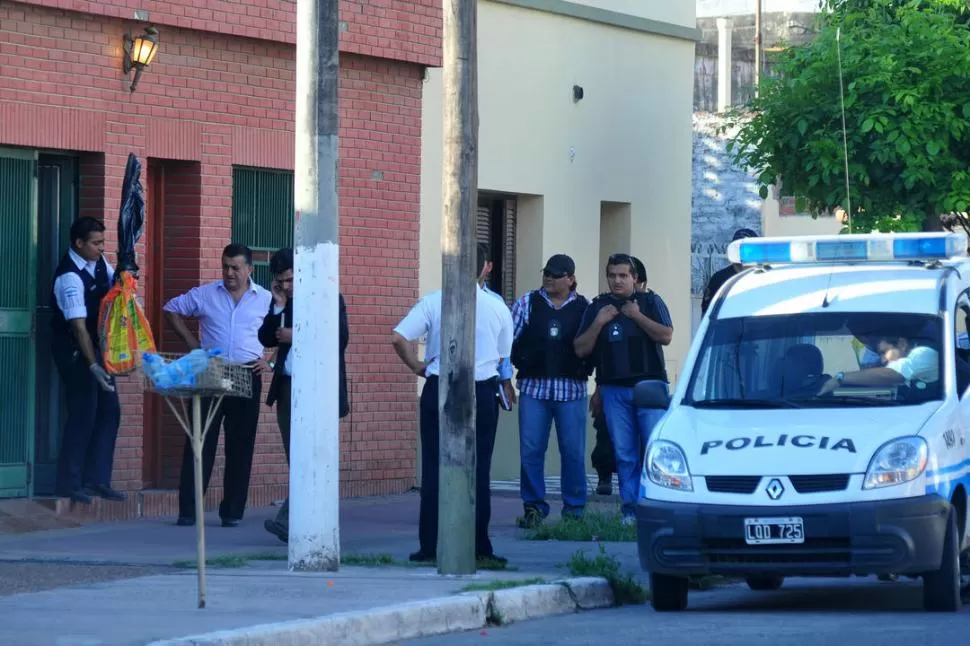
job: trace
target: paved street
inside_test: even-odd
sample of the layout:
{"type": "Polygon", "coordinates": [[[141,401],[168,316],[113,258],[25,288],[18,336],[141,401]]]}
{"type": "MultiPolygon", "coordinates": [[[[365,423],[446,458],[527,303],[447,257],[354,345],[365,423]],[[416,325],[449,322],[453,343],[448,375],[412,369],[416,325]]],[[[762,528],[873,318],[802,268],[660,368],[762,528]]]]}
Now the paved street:
{"type": "Polygon", "coordinates": [[[683,613],[655,613],[648,605],[590,612],[533,621],[480,631],[398,642],[396,646],[458,646],[491,643],[507,646],[530,645],[552,642],[560,646],[607,644],[637,645],[682,644],[693,646],[750,646],[754,644],[768,644],[772,646],[843,645],[849,642],[854,646],[912,646],[916,644],[941,645],[966,643],[966,631],[970,621],[970,606],[955,614],[925,614],[920,607],[919,582],[881,583],[873,579],[843,580],[788,580],[781,591],[756,593],[738,585],[691,593],[689,610],[683,613]]]}

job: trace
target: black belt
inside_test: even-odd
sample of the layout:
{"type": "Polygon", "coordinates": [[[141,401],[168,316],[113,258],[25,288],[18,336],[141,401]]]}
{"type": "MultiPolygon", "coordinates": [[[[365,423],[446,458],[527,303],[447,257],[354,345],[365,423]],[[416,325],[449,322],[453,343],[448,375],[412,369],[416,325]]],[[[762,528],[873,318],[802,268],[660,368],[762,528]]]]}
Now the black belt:
{"type": "MultiPolygon", "coordinates": [[[[494,384],[498,383],[499,379],[497,376],[482,380],[476,380],[475,383],[478,384],[494,384]]],[[[424,379],[428,380],[435,379],[435,380],[439,379],[439,375],[433,374],[434,375],[429,375],[424,379]]]]}

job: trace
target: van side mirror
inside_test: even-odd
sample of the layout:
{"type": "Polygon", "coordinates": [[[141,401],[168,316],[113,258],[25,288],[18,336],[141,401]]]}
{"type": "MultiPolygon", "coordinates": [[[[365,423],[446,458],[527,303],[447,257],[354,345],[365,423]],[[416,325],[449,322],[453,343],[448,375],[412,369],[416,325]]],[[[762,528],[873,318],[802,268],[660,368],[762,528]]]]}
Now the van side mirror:
{"type": "Polygon", "coordinates": [[[643,409],[666,410],[669,406],[671,399],[666,384],[655,381],[646,381],[638,383],[634,388],[633,399],[634,407],[643,409]]]}

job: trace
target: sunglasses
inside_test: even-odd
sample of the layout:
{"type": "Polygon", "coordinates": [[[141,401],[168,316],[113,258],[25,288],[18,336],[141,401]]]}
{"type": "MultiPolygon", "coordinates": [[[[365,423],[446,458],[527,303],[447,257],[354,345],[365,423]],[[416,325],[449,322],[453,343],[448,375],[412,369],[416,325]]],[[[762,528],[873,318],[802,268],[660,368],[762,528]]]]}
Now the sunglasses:
{"type": "Polygon", "coordinates": [[[568,273],[561,272],[557,273],[547,270],[543,270],[543,276],[546,277],[556,279],[560,279],[568,276],[568,273]]]}

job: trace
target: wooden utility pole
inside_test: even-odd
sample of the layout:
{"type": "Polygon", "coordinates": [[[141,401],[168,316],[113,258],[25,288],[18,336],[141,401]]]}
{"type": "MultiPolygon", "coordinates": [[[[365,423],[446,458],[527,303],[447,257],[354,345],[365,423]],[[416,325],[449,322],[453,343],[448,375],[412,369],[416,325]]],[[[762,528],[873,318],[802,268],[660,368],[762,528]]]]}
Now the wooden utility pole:
{"type": "Polygon", "coordinates": [[[754,56],[755,61],[754,70],[754,89],[755,97],[758,97],[760,92],[760,83],[762,68],[762,0],[756,0],[755,21],[754,56]]]}
{"type": "Polygon", "coordinates": [[[441,361],[439,385],[439,467],[439,513],[437,559],[439,572],[443,574],[469,574],[475,571],[476,402],[474,369],[476,302],[475,217],[477,210],[478,110],[477,75],[477,0],[443,0],[443,217],[441,237],[443,286],[441,332],[441,361]]]}
{"type": "Polygon", "coordinates": [[[331,571],[339,568],[339,269],[337,188],[339,48],[338,0],[297,0],[295,159],[294,187],[295,193],[293,368],[291,406],[291,429],[288,556],[290,570],[331,571]]]}

